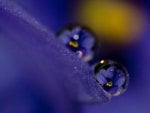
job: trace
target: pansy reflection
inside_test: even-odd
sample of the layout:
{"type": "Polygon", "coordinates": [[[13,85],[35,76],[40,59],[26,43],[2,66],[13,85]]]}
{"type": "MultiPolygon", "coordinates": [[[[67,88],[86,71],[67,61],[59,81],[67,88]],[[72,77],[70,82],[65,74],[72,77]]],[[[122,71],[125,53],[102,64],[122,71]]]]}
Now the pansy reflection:
{"type": "Polygon", "coordinates": [[[112,96],[117,96],[123,93],[127,88],[129,76],[127,70],[120,64],[116,62],[109,60],[101,60],[95,67],[94,71],[95,73],[95,78],[96,80],[105,91],[112,96]]]}
{"type": "Polygon", "coordinates": [[[95,40],[93,35],[86,29],[79,26],[71,26],[73,27],[68,27],[63,30],[62,32],[58,33],[58,37],[61,42],[66,45],[66,47],[70,48],[69,49],[77,54],[79,58],[83,58],[83,60],[87,62],[91,60],[93,58],[93,54],[92,49],[94,45],[95,40]]]}

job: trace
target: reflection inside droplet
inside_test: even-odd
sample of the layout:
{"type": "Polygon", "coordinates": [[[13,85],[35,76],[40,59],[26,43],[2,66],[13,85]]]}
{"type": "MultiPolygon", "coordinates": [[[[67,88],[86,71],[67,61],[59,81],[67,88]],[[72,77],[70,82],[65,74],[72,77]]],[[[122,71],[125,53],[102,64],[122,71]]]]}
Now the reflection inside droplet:
{"type": "Polygon", "coordinates": [[[95,78],[96,80],[105,91],[112,96],[117,96],[123,93],[127,88],[129,76],[127,70],[120,64],[111,60],[101,60],[95,67],[94,71],[95,75],[95,78]]]}
{"type": "Polygon", "coordinates": [[[65,47],[67,47],[72,51],[76,53],[79,58],[83,58],[83,60],[87,62],[91,60],[93,57],[93,51],[92,51],[95,41],[94,36],[89,32],[90,31],[86,29],[79,26],[72,26],[72,27],[64,29],[63,31],[58,34],[58,37],[61,42],[67,46],[65,47]]]}

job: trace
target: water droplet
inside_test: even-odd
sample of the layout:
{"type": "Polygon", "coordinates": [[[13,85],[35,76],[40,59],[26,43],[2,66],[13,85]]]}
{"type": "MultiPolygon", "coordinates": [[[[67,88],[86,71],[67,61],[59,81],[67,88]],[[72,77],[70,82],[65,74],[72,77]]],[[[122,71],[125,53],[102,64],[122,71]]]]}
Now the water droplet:
{"type": "Polygon", "coordinates": [[[62,32],[58,33],[58,38],[62,43],[66,45],[66,47],[70,49],[72,51],[76,53],[79,58],[82,58],[86,60],[83,60],[87,62],[89,61],[93,58],[92,53],[93,51],[92,50],[95,42],[95,38],[90,31],[85,28],[78,26],[73,26],[69,28],[68,27],[63,30],[62,32]]]}
{"type": "Polygon", "coordinates": [[[110,60],[101,60],[95,67],[94,69],[95,77],[96,80],[104,90],[106,92],[112,96],[117,96],[121,94],[126,91],[128,83],[129,77],[127,70],[126,71],[125,67],[118,63],[114,61],[110,60]]]}

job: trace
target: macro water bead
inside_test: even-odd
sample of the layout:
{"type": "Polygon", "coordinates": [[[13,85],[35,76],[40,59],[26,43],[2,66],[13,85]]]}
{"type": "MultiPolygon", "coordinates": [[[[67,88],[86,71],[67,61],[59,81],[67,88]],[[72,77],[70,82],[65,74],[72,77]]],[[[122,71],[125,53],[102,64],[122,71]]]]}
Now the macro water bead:
{"type": "Polygon", "coordinates": [[[93,58],[93,54],[92,49],[94,45],[95,41],[95,39],[93,35],[86,29],[79,26],[75,26],[71,27],[69,29],[69,27],[63,30],[62,32],[58,33],[58,37],[61,42],[66,45],[66,47],[70,48],[69,49],[77,54],[79,58],[83,58],[84,61],[88,61],[92,59],[93,58]]]}
{"type": "Polygon", "coordinates": [[[126,71],[125,67],[118,63],[114,61],[110,60],[102,60],[95,66],[94,70],[95,76],[95,78],[98,83],[104,90],[104,91],[112,96],[117,96],[123,93],[127,88],[129,77],[127,70],[126,71]]]}

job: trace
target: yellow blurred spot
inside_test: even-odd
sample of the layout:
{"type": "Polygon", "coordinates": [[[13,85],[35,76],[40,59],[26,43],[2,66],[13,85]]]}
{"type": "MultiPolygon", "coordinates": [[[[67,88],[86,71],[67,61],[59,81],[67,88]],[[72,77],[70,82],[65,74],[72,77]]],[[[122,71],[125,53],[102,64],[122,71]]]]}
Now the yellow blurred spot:
{"type": "Polygon", "coordinates": [[[106,85],[108,87],[112,87],[113,84],[111,80],[110,82],[107,82],[106,85]]]}
{"type": "Polygon", "coordinates": [[[106,41],[118,43],[124,43],[133,41],[139,34],[141,29],[142,29],[142,18],[140,14],[137,9],[130,5],[122,2],[106,1],[92,0],[93,1],[88,0],[83,3],[79,9],[81,10],[79,12],[78,10],[80,20],[81,22],[90,28],[98,35],[102,35],[106,41]]]}
{"type": "Polygon", "coordinates": [[[79,47],[78,42],[74,41],[70,41],[69,44],[69,46],[76,48],[78,48],[79,47]]]}

